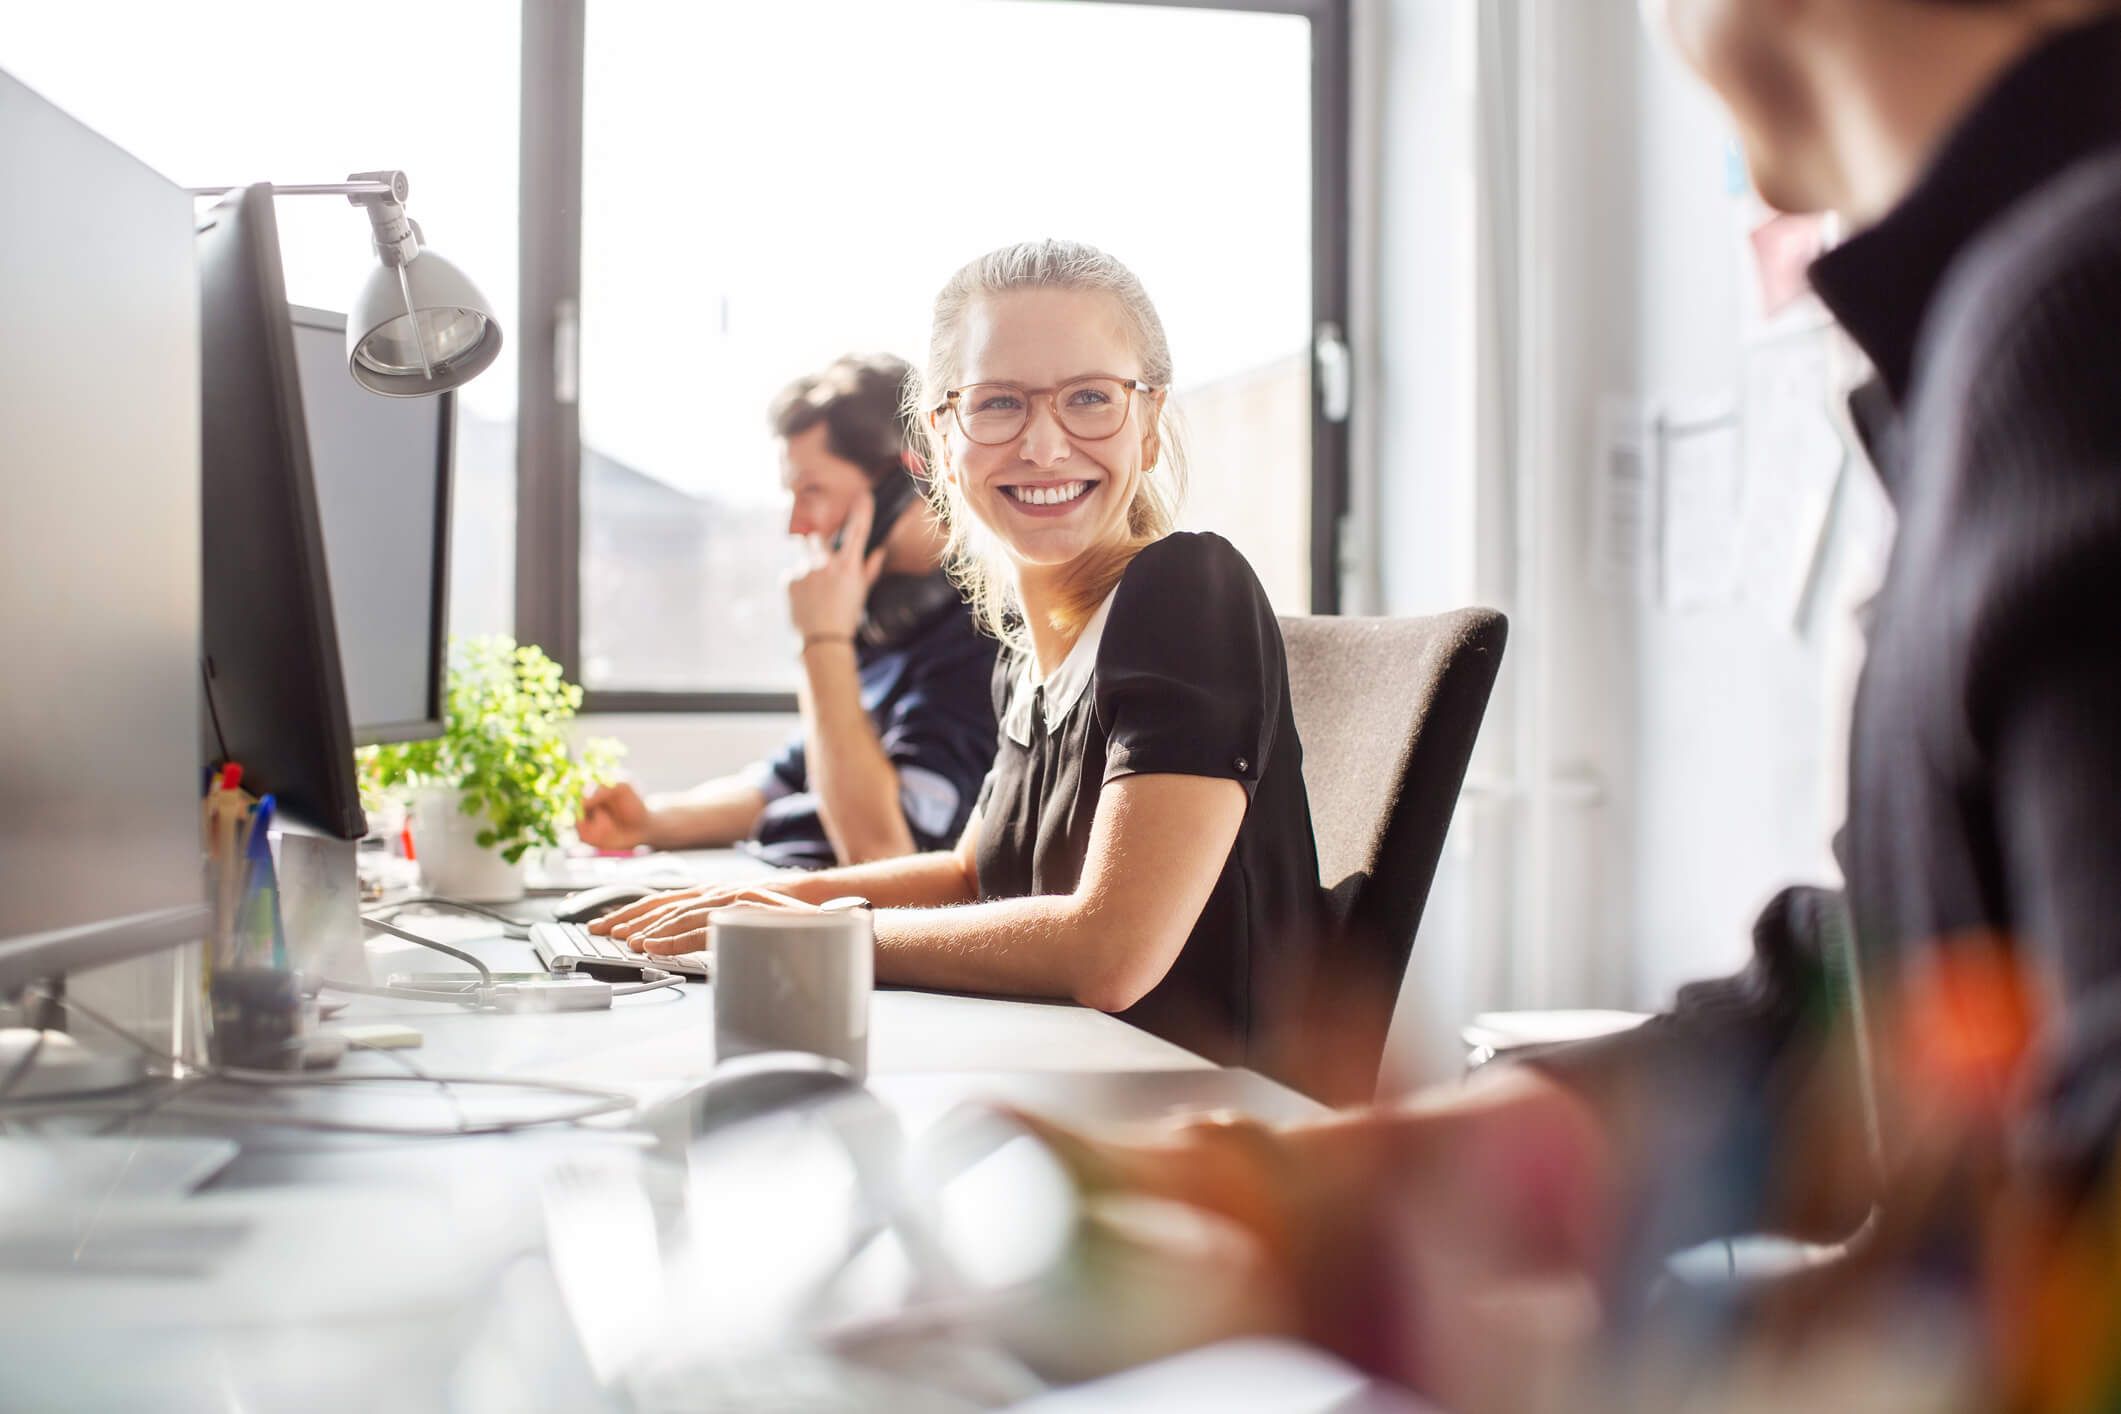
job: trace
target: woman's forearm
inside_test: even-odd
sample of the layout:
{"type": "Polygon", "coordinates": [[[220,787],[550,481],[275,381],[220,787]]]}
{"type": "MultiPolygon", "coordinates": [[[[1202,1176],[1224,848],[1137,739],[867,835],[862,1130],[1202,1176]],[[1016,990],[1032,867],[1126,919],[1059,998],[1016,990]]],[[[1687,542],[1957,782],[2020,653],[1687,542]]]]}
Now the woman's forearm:
{"type": "Polygon", "coordinates": [[[880,909],[938,910],[969,903],[976,897],[976,881],[968,877],[959,854],[948,851],[934,851],[817,871],[774,876],[765,886],[805,902],[818,903],[849,896],[861,896],[880,909]]]}
{"type": "Polygon", "coordinates": [[[876,915],[876,974],[879,981],[931,989],[1062,998],[1107,1011],[1123,1010],[1139,997],[1120,974],[1123,969],[1079,900],[1070,896],[1027,896],[952,907],[915,907],[876,915]]]}
{"type": "MultiPolygon", "coordinates": [[[[1242,789],[1229,780],[1175,775],[1136,775],[1113,781],[1101,795],[1082,877],[1072,893],[995,899],[961,907],[918,907],[877,916],[877,975],[880,980],[928,988],[1064,998],[1111,1013],[1128,1009],[1165,977],[1197,922],[1235,839],[1247,805],[1242,789]]],[[[969,845],[979,827],[976,819],[957,855],[976,896],[977,873],[969,845]]]]}

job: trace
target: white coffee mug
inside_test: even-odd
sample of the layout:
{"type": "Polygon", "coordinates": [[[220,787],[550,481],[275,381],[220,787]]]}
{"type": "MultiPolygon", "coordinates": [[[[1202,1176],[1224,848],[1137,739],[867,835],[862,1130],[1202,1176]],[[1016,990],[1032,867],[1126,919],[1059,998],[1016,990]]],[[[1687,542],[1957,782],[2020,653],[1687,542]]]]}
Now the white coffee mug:
{"type": "Polygon", "coordinates": [[[866,1075],[874,943],[871,911],[867,907],[834,904],[819,912],[741,904],[714,910],[708,918],[717,1060],[765,1051],[802,1051],[837,1059],[861,1075],[866,1075]]]}

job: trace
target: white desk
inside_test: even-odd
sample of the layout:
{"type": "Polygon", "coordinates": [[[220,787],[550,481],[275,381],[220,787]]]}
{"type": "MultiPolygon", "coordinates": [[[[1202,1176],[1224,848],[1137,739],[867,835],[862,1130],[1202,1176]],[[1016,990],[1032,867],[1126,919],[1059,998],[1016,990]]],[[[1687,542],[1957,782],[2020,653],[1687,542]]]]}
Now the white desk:
{"type": "MultiPolygon", "coordinates": [[[[681,989],[621,999],[610,1012],[528,1016],[474,1014],[415,1002],[361,998],[343,1019],[402,1021],[423,1031],[425,1045],[405,1054],[428,1071],[562,1080],[625,1090],[650,1107],[641,1126],[536,1130],[499,1137],[410,1140],[317,1135],[281,1128],[148,1120],[138,1133],[226,1133],[242,1142],[241,1155],[197,1196],[157,1208],[76,1213],[86,1262],[0,1276],[0,1407],[208,1409],[588,1409],[613,1407],[564,1304],[547,1243],[555,1166],[641,1166],[671,1189],[667,1119],[712,1072],[710,983],[681,989]],[[130,1236],[177,1217],[210,1234],[170,1278],[144,1278],[128,1258],[130,1236]]],[[[1250,1071],[1225,1070],[1104,1014],[1065,1005],[887,990],[874,998],[870,1087],[913,1140],[958,1103],[992,1098],[1086,1122],[1148,1120],[1183,1111],[1234,1108],[1277,1119],[1319,1113],[1314,1103],[1250,1071]]],[[[433,1092],[406,1086],[385,1099],[304,1091],[294,1102],[315,1111],[437,1120],[451,1111],[433,1092]]],[[[375,971],[448,970],[449,960],[404,946],[374,948],[375,971]]],[[[497,970],[531,968],[529,944],[490,936],[469,948],[497,970]]],[[[386,1055],[355,1055],[347,1069],[388,1074],[397,1067],[386,1055]]],[[[441,931],[440,921],[408,914],[406,926],[441,931]]]]}

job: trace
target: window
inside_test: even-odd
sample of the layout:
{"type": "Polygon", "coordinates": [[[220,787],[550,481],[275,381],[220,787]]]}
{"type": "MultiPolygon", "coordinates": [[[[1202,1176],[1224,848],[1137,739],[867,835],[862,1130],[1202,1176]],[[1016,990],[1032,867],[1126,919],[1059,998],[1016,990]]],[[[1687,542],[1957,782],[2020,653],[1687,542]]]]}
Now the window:
{"type": "MultiPolygon", "coordinates": [[[[181,185],[336,181],[355,171],[395,166],[411,179],[410,213],[491,300],[508,339],[517,331],[519,7],[515,0],[469,0],[422,13],[423,45],[451,57],[445,84],[428,65],[388,62],[373,9],[292,5],[267,0],[219,0],[210,9],[141,3],[19,7],[9,17],[3,62],[13,75],[181,185]]],[[[460,393],[451,613],[453,632],[507,631],[513,622],[516,364],[504,357],[460,393]]],[[[301,196],[276,203],[289,300],[342,312],[373,261],[366,219],[341,199],[301,196]]],[[[16,208],[17,219],[34,219],[34,202],[16,208]]]]}
{"type": "Polygon", "coordinates": [[[933,293],[964,259],[1020,238],[1065,234],[1107,248],[1141,274],[1173,339],[1177,404],[1194,474],[1184,524],[1225,533],[1245,551],[1283,612],[1329,611],[1342,449],[1312,393],[1314,327],[1339,320],[1343,120],[1324,101],[1323,62],[1344,63],[1345,5],[1028,4],[1018,0],[786,0],[775,5],[651,7],[587,0],[553,40],[556,73],[576,50],[582,102],[576,149],[555,132],[553,163],[579,163],[578,277],[561,241],[542,291],[579,316],[579,359],[570,361],[564,319],[554,326],[561,364],[579,368],[579,402],[525,461],[526,489],[548,483],[572,509],[526,557],[571,566],[521,602],[599,708],[779,704],[795,683],[779,579],[792,558],[766,405],[782,384],[846,351],[885,350],[920,361],[933,293]]]}

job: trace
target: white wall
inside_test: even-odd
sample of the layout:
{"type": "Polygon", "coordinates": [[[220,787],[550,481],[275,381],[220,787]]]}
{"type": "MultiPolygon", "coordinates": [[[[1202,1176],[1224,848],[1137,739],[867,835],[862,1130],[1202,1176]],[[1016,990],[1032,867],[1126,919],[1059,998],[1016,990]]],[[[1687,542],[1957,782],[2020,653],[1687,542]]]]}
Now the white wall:
{"type": "Polygon", "coordinates": [[[1468,785],[1411,961],[1387,1067],[1402,1083],[1447,1074],[1458,1065],[1457,1029],[1478,1009],[1610,1000],[1630,902],[1625,842],[1632,741],[1628,661],[1633,627],[1624,605],[1584,593],[1586,482],[1598,394],[1630,379],[1635,201],[1630,96],[1635,53],[1632,9],[1572,0],[1533,17],[1544,0],[1393,0],[1369,10],[1379,31],[1378,384],[1373,393],[1383,612],[1411,615],[1482,602],[1510,615],[1510,641],[1468,785]]]}
{"type": "Polygon", "coordinates": [[[1413,958],[1393,1045],[1405,1075],[1434,1075],[1457,1054],[1449,1035],[1484,1006],[1660,1005],[1678,982],[1741,963],[1753,910],[1783,881],[1821,878],[1840,796],[1842,724],[1858,646],[1848,610],[1872,573],[1882,524],[1866,474],[1851,465],[1811,611],[1800,633],[1750,604],[1680,612],[1593,586],[1587,564],[1600,401],[1730,398],[1740,376],[1749,297],[1725,166],[1729,126],[1720,109],[1643,26],[1634,0],[1380,0],[1362,10],[1378,52],[1367,64],[1377,91],[1375,446],[1378,572],[1383,612],[1421,613],[1477,599],[1511,614],[1511,640],[1466,799],[1413,958]]]}
{"type": "MultiPolygon", "coordinates": [[[[1818,586],[1802,619],[1789,623],[1755,603],[1683,612],[1647,606],[1639,614],[1637,655],[1640,827],[1631,847],[1637,909],[1630,990],[1643,1005],[1662,1001],[1680,981],[1737,966],[1748,956],[1749,925],[1760,904],[1785,882],[1836,882],[1828,845],[1844,799],[1846,715],[1861,650],[1852,610],[1875,581],[1887,526],[1869,471],[1852,454],[1827,538],[1818,586]]],[[[1639,388],[1655,398],[1728,398],[1740,378],[1755,298],[1723,172],[1731,127],[1715,101],[1661,44],[1644,37],[1639,70],[1637,143],[1642,170],[1641,282],[1637,321],[1639,388]]]]}
{"type": "MultiPolygon", "coordinates": [[[[1360,556],[1349,597],[1353,609],[1395,615],[1437,612],[1474,603],[1477,533],[1476,280],[1476,34],[1472,8],[1455,0],[1385,0],[1356,6],[1355,279],[1350,338],[1357,356],[1352,438],[1356,469],[1350,502],[1360,556]]],[[[1485,951],[1471,944],[1478,909],[1470,871],[1473,836],[1492,832],[1492,810],[1469,798],[1444,852],[1409,968],[1388,1049],[1387,1070],[1412,1081],[1450,1072],[1457,1054],[1456,1027],[1490,1002],[1485,951]]]]}

